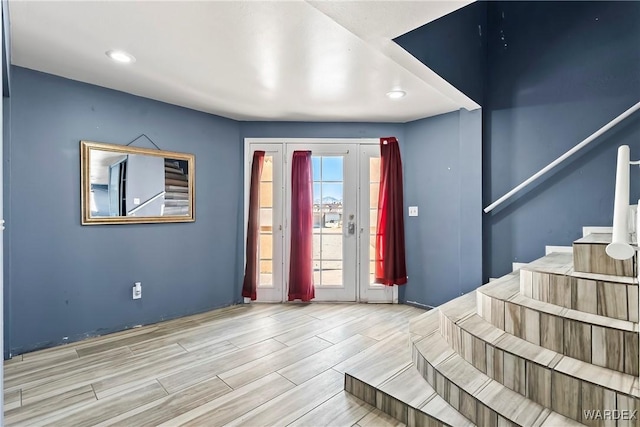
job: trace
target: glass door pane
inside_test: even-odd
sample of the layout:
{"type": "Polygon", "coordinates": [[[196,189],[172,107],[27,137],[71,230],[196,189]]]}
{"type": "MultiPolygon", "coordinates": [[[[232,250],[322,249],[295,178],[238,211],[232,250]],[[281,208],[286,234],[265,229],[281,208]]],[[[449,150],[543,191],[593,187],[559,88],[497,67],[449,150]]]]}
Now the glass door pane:
{"type": "Polygon", "coordinates": [[[259,245],[260,277],[258,287],[273,287],[273,208],[273,156],[265,153],[262,173],[260,183],[260,234],[259,245]]]}
{"type": "MultiPolygon", "coordinates": [[[[313,242],[313,276],[315,291],[315,301],[356,301],[358,264],[357,251],[357,219],[356,214],[358,185],[357,176],[357,144],[344,144],[292,143],[287,145],[287,158],[290,163],[295,150],[307,150],[312,152],[313,220],[312,238],[313,242]],[[349,232],[349,223],[353,224],[349,232]]],[[[290,217],[291,185],[288,181],[285,186],[288,199],[286,213],[290,217]]],[[[289,250],[291,234],[289,228],[285,237],[287,258],[289,250]]],[[[287,182],[291,174],[291,165],[287,164],[287,182]]]]}
{"type": "Polygon", "coordinates": [[[343,282],[343,239],[342,235],[343,229],[343,176],[344,160],[342,156],[312,156],[313,171],[314,227],[313,232],[314,252],[314,285],[319,286],[341,286],[343,282]]]}
{"type": "Polygon", "coordinates": [[[378,145],[365,145],[360,147],[360,186],[362,190],[360,200],[360,275],[359,292],[361,301],[376,302],[393,302],[397,300],[397,287],[386,286],[375,283],[376,236],[377,228],[378,201],[380,182],[380,154],[378,145]]]}
{"type": "MultiPolygon", "coordinates": [[[[378,200],[380,180],[380,157],[368,157],[369,165],[369,175],[368,179],[369,183],[369,219],[368,236],[369,250],[369,265],[375,265],[375,250],[377,223],[378,200]]],[[[369,280],[368,284],[370,285],[375,283],[375,268],[370,268],[368,279],[369,280]]]]}
{"type": "MultiPolygon", "coordinates": [[[[259,228],[259,244],[258,248],[259,266],[259,281],[257,287],[257,300],[268,302],[283,301],[283,275],[284,255],[283,248],[283,223],[284,199],[282,179],[282,167],[283,161],[281,144],[250,144],[247,155],[248,161],[246,173],[250,174],[251,167],[250,160],[256,150],[265,151],[262,172],[260,180],[260,192],[259,205],[260,209],[259,228]]],[[[248,174],[246,179],[251,180],[248,174]]],[[[248,205],[248,199],[244,202],[248,205]]],[[[249,191],[247,186],[245,192],[249,191]]]]}

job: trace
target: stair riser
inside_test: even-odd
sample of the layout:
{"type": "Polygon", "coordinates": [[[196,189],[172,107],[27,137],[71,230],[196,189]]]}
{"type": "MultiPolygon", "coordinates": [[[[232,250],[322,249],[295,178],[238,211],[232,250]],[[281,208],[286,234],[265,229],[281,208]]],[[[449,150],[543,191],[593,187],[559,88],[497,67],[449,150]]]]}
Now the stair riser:
{"type": "Polygon", "coordinates": [[[524,296],[544,302],[580,311],[612,318],[638,322],[638,285],[594,280],[536,271],[520,270],[520,291],[524,296]]]}
{"type": "MultiPolygon", "coordinates": [[[[504,350],[471,334],[441,314],[445,328],[443,335],[454,351],[479,370],[508,388],[548,408],[583,423],[589,423],[583,417],[583,410],[609,409],[634,410],[638,404],[638,399],[629,394],[622,393],[594,384],[589,383],[555,370],[550,367],[541,365],[504,350]]],[[[439,378],[427,370],[427,381],[431,383],[430,376],[438,384],[439,378]]],[[[438,387],[433,386],[439,394],[438,387]]]]}
{"type": "Polygon", "coordinates": [[[627,260],[616,260],[608,256],[605,251],[607,245],[594,243],[573,243],[574,265],[574,270],[578,272],[601,274],[630,277],[637,277],[636,262],[636,255],[627,260]]]}
{"type": "MultiPolygon", "coordinates": [[[[640,404],[637,398],[610,390],[545,368],[536,364],[487,345],[487,349],[491,348],[484,357],[494,367],[483,369],[490,377],[528,398],[561,414],[587,425],[601,426],[609,425],[601,420],[588,420],[584,415],[583,409],[594,410],[608,410],[633,411],[640,408],[640,404]],[[502,367],[500,375],[495,367],[502,367]]],[[[465,416],[478,425],[518,425],[504,418],[487,406],[479,399],[467,393],[452,382],[427,360],[414,347],[413,356],[416,367],[421,374],[443,399],[465,416]]],[[[481,370],[481,365],[474,363],[475,367],[481,370]]]]}
{"type": "Polygon", "coordinates": [[[568,356],[593,364],[637,376],[639,372],[638,365],[638,333],[586,323],[550,314],[544,313],[507,301],[502,301],[478,292],[478,314],[498,328],[532,343],[568,356]]]}
{"type": "Polygon", "coordinates": [[[345,391],[373,406],[409,427],[444,427],[448,425],[403,402],[348,374],[345,374],[345,391]]]}

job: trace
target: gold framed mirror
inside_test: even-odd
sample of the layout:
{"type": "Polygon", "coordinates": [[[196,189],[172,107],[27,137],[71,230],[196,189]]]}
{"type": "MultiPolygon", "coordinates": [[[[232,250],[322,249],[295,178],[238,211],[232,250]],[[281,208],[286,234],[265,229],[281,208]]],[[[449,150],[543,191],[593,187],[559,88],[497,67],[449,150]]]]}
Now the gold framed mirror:
{"type": "Polygon", "coordinates": [[[81,141],[81,211],[83,225],[142,223],[195,222],[195,156],[191,154],[86,141],[81,141]]]}

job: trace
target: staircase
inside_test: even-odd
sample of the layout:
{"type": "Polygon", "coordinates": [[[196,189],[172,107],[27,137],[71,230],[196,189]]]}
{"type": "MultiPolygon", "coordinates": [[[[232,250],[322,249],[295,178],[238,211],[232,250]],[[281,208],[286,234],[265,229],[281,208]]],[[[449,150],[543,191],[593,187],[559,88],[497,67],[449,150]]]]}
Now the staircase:
{"type": "Polygon", "coordinates": [[[188,175],[184,172],[185,168],[181,164],[179,160],[169,159],[165,159],[165,191],[163,216],[184,215],[189,215],[188,175]]]}
{"type": "Polygon", "coordinates": [[[640,410],[637,259],[619,261],[609,258],[603,250],[611,239],[611,234],[591,234],[575,242],[572,253],[552,253],[478,289],[425,313],[412,321],[409,331],[379,343],[336,368],[345,373],[345,390],[410,426],[566,426],[577,425],[600,426],[640,426],[640,410]]]}

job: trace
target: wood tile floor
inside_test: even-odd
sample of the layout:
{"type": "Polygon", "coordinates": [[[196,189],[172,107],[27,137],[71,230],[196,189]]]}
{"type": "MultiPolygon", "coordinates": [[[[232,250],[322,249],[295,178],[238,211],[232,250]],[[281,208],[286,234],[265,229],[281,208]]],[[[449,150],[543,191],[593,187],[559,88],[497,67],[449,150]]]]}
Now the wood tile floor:
{"type": "Polygon", "coordinates": [[[332,368],[398,331],[408,332],[409,320],[425,311],[404,305],[316,304],[256,304],[226,308],[19,356],[5,362],[5,425],[108,426],[227,426],[393,426],[402,424],[343,391],[344,375],[332,368]]]}

